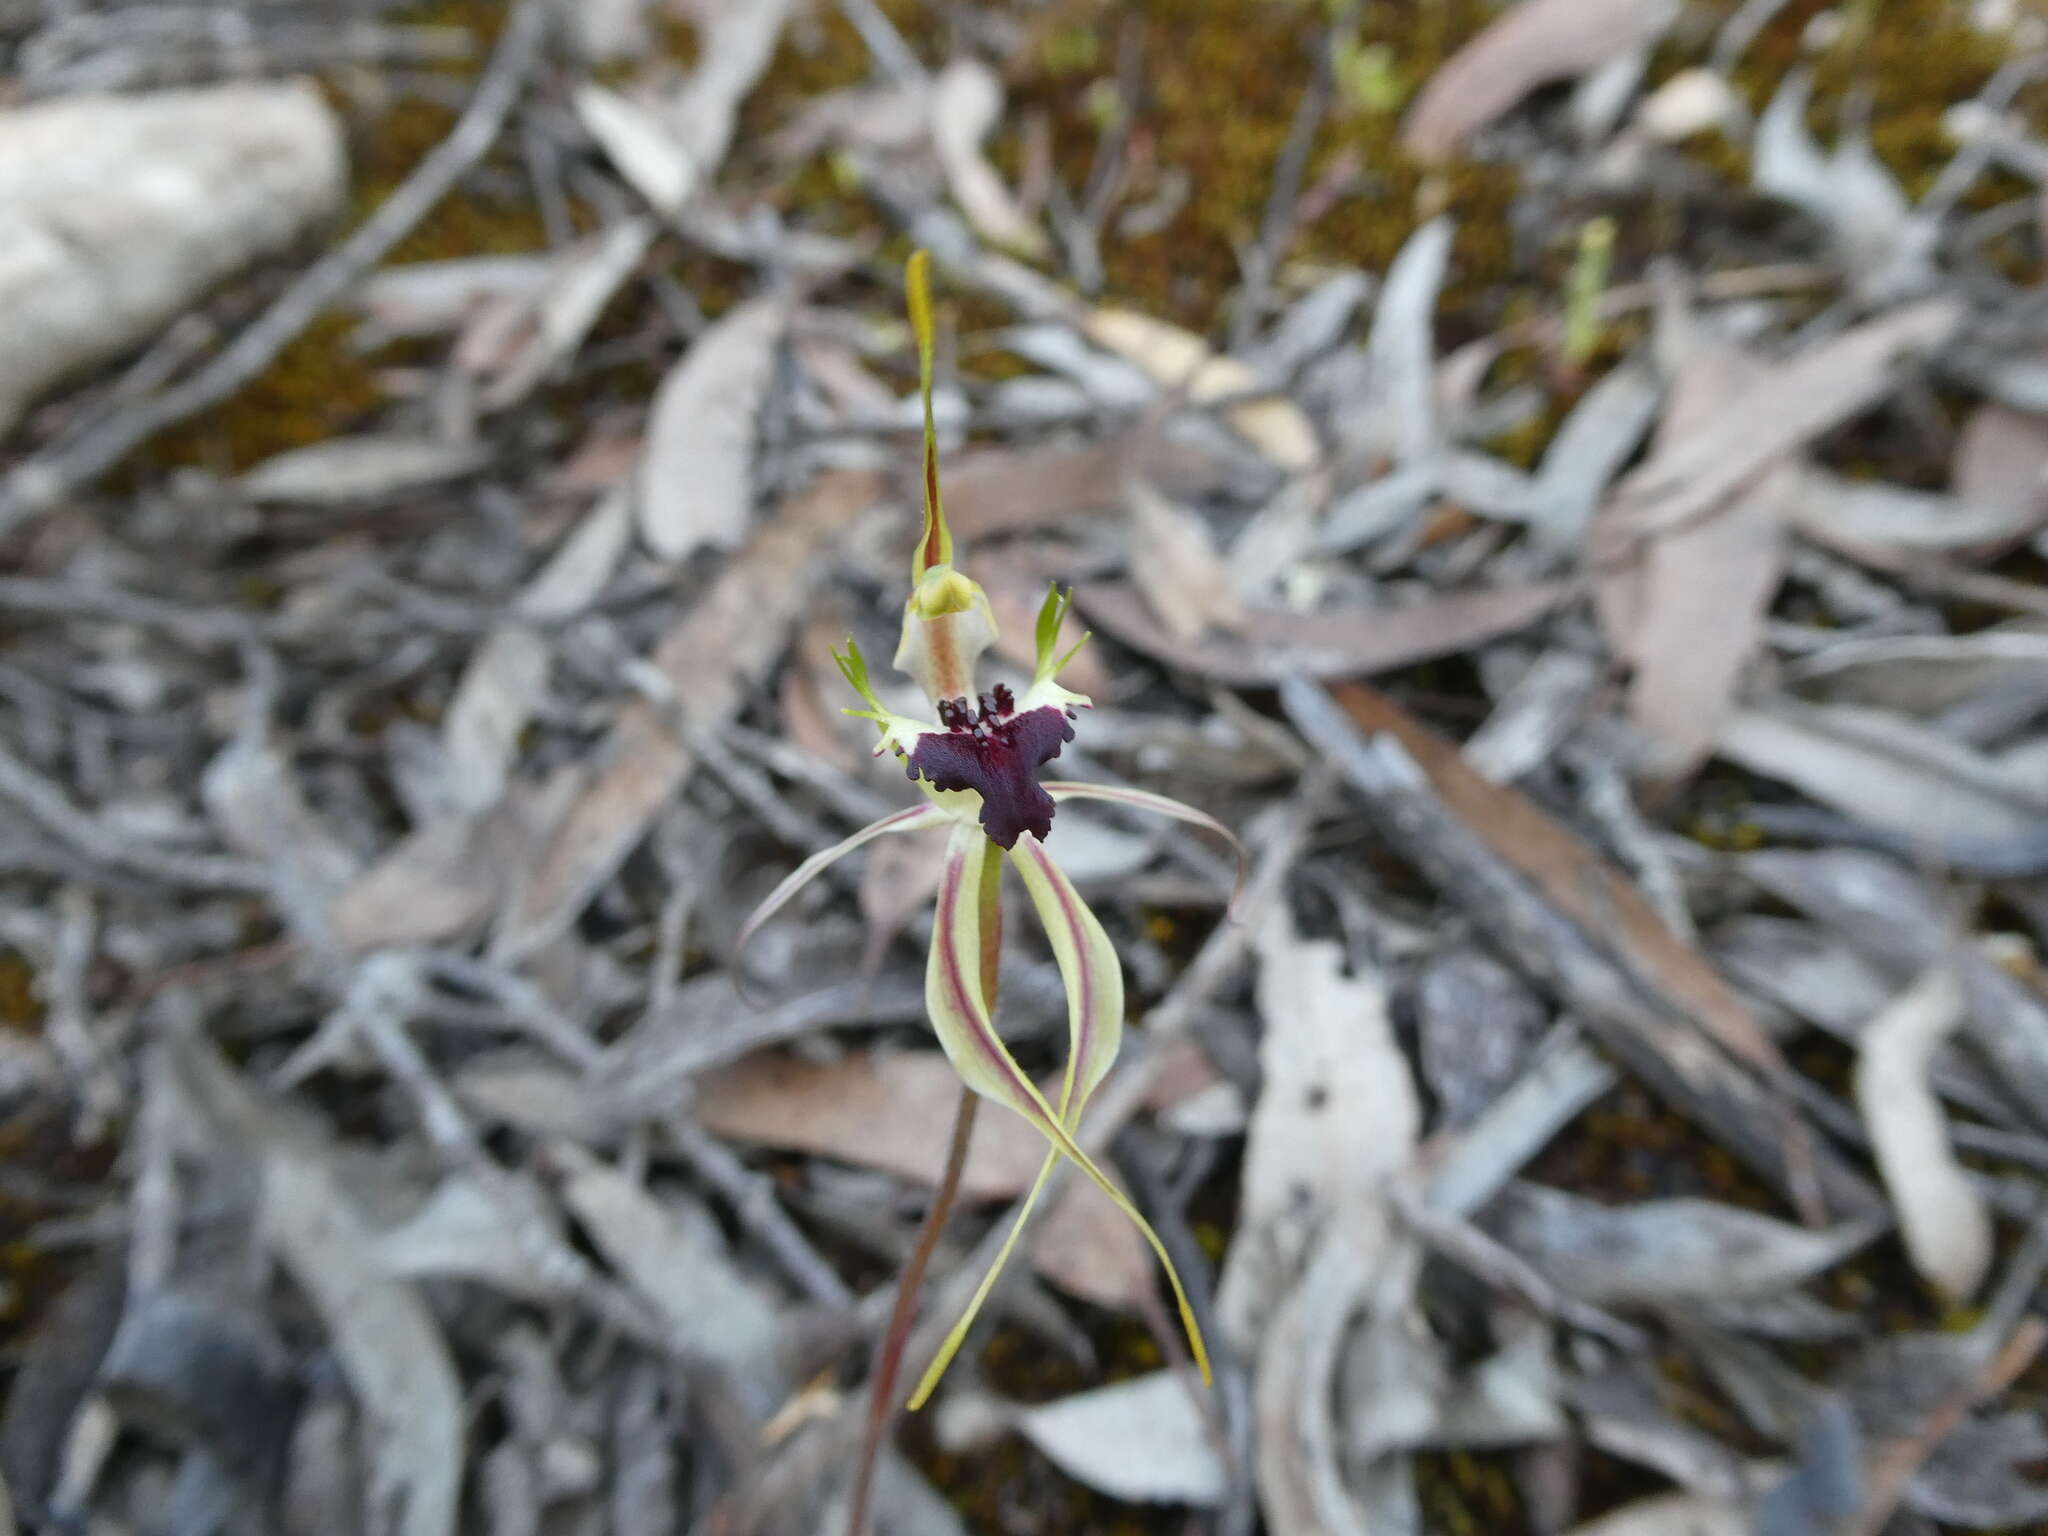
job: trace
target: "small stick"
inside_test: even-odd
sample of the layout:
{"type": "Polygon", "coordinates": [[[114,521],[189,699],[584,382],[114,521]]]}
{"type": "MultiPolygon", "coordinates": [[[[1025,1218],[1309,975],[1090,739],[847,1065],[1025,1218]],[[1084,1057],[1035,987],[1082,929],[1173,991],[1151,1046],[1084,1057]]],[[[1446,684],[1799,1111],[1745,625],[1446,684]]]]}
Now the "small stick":
{"type": "Polygon", "coordinates": [[[228,398],[260,374],[320,314],[378,264],[494,145],[531,69],[543,34],[547,8],[542,0],[523,0],[510,18],[465,111],[447,137],[422,159],[404,183],[346,240],[313,264],[231,343],[191,377],[27,459],[0,483],[0,536],[59,503],[65,496],[110,470],[150,437],[228,398]]]}

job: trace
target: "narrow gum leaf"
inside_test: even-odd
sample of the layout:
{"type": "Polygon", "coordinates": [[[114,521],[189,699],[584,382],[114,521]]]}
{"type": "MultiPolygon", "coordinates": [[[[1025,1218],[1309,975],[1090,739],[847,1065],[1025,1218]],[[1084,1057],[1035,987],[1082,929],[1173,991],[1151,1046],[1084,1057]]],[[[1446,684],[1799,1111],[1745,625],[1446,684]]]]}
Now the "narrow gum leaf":
{"type": "Polygon", "coordinates": [[[910,257],[906,270],[908,308],[918,347],[923,418],[923,464],[925,511],[923,527],[913,560],[912,579],[915,586],[933,565],[951,565],[953,557],[952,540],[945,520],[939,484],[933,402],[934,350],[928,252],[919,250],[910,257]]]}
{"type": "Polygon", "coordinates": [[[1164,1267],[1192,1353],[1206,1384],[1212,1379],[1206,1347],[1182,1282],[1162,1242],[1130,1199],[1083,1150],[1000,1040],[985,1004],[979,981],[980,931],[978,893],[983,865],[992,847],[977,827],[962,826],[954,833],[941,881],[927,972],[927,1009],[941,1044],[966,1086],[1016,1112],[1046,1139],[1053,1150],[1074,1162],[1137,1228],[1164,1267]]]}
{"type": "Polygon", "coordinates": [[[1042,786],[1056,802],[1077,799],[1094,799],[1148,811],[1213,832],[1228,842],[1236,858],[1236,878],[1231,898],[1233,914],[1242,891],[1248,864],[1248,854],[1240,839],[1226,825],[1203,811],[1172,798],[1147,791],[1072,781],[1047,781],[1042,786]]]}
{"type": "Polygon", "coordinates": [[[742,955],[758,930],[810,882],[839,860],[881,835],[918,829],[946,819],[946,813],[936,806],[926,803],[893,813],[867,825],[839,843],[808,858],[770,892],[746,919],[736,941],[735,956],[742,955]]]}
{"type": "Polygon", "coordinates": [[[1123,1028],[1125,999],[1122,969],[1113,945],[1096,917],[1038,838],[1027,834],[1019,839],[1010,856],[1022,878],[1055,955],[1069,1004],[1070,1050],[1059,1110],[1061,1120],[1071,1129],[1077,1129],[1081,1112],[1119,1053],[1123,1028]]]}
{"type": "Polygon", "coordinates": [[[1056,1150],[1049,1152],[1014,1221],[1004,1244],[982,1279],[969,1303],[951,1329],[908,1401],[908,1411],[916,1412],[924,1406],[964,1342],[975,1320],[1008,1262],[1060,1156],[1056,1150]]]}

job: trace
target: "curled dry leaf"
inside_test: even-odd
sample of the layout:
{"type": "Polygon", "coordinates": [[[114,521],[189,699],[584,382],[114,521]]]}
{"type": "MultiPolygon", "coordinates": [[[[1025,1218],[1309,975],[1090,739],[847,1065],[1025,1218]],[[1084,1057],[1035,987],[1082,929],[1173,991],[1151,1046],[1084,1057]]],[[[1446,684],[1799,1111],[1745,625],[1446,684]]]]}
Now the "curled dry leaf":
{"type": "Polygon", "coordinates": [[[635,1181],[570,1143],[558,1142],[549,1151],[564,1172],[563,1200],[605,1256],[665,1319],[682,1349],[724,1367],[758,1414],[764,1416],[787,1385],[781,1366],[781,1325],[770,1296],[730,1261],[709,1223],[686,1225],[635,1181]]]}
{"type": "Polygon", "coordinates": [[[447,709],[442,726],[449,799],[456,810],[478,813],[488,810],[503,797],[519,738],[546,696],[552,660],[547,642],[525,626],[509,623],[498,626],[473,653],[447,709]]]}
{"type": "Polygon", "coordinates": [[[2021,532],[2033,532],[2048,522],[2048,419],[1987,403],[1971,412],[1957,441],[1950,473],[1955,494],[1969,506],[2005,512],[2014,518],[2021,532]]]}
{"type": "Polygon", "coordinates": [[[1017,1411],[1009,1421],[1047,1457],[1075,1480],[1125,1502],[1174,1503],[1208,1508],[1222,1502],[1226,1485],[1225,1468],[1197,1399],[1197,1390],[1178,1372],[1157,1372],[1017,1411]]]}
{"type": "Polygon", "coordinates": [[[1893,387],[1892,367],[1902,358],[1923,356],[1942,347],[1960,326],[1964,310],[1955,298],[1941,297],[1897,307],[1807,348],[1770,368],[1756,383],[1725,402],[1695,428],[1663,445],[1617,487],[1612,527],[1615,536],[1634,537],[1683,524],[1707,512],[1765,468],[1883,398],[1893,387]]]}
{"type": "Polygon", "coordinates": [[[1412,463],[1438,446],[1434,326],[1435,312],[1446,276],[1455,226],[1447,216],[1421,224],[1405,241],[1390,267],[1374,311],[1365,351],[1367,392],[1359,407],[1346,411],[1345,445],[1355,455],[1370,458],[1384,456],[1399,464],[1412,463]]]}
{"type": "Polygon", "coordinates": [[[587,780],[582,764],[570,762],[537,786],[517,782],[483,815],[455,811],[418,826],[342,889],[327,914],[335,942],[351,954],[390,945],[440,942],[477,930],[503,905],[587,780]]]}
{"type": "Polygon", "coordinates": [[[1818,1232],[1733,1207],[1695,1199],[1656,1200],[1612,1208],[1553,1189],[1522,1183],[1505,1190],[1490,1212],[1506,1241],[1569,1294],[1594,1303],[1649,1303],[1765,1296],[1799,1285],[1869,1242],[1880,1228],[1867,1220],[1818,1232]]]}
{"type": "Polygon", "coordinates": [[[318,505],[337,505],[415,490],[469,476],[490,462],[490,445],[478,442],[455,442],[390,434],[335,438],[277,455],[259,463],[236,481],[236,489],[253,501],[318,505]]]}
{"type": "Polygon", "coordinates": [[[9,319],[0,332],[0,432],[47,387],[150,336],[221,282],[251,263],[281,254],[340,208],[348,185],[342,124],[313,84],[242,84],[121,96],[79,94],[0,112],[0,203],[8,212],[0,237],[0,309],[9,319]]]}
{"type": "Polygon", "coordinates": [[[929,104],[931,141],[953,197],[977,232],[994,244],[1029,258],[1042,254],[1048,244],[1044,233],[1025,213],[982,152],[982,144],[1002,119],[1003,99],[1001,77],[983,62],[961,57],[943,67],[932,82],[929,104]]]}
{"type": "Polygon", "coordinates": [[[368,278],[353,295],[353,303],[363,315],[367,334],[359,332],[357,339],[366,345],[395,338],[432,335],[460,329],[480,310],[493,305],[529,300],[547,284],[557,258],[544,254],[500,255],[400,263],[383,268],[368,278]]]}
{"type": "Polygon", "coordinates": [[[1448,159],[1469,137],[1495,120],[1540,86],[1580,76],[1659,38],[1679,10],[1674,0],[1521,0],[1458,51],[1432,77],[1402,123],[1401,142],[1408,153],[1424,160],[1448,159]]]}
{"type": "Polygon", "coordinates": [[[1706,129],[1737,129],[1746,119],[1749,111],[1727,77],[1713,69],[1698,66],[1679,71],[1644,99],[1635,116],[1635,125],[1655,141],[1674,144],[1706,129]]]}
{"type": "MultiPolygon", "coordinates": [[[[784,505],[727,564],[706,592],[665,637],[649,659],[674,690],[674,709],[688,729],[709,732],[727,722],[769,674],[809,596],[816,549],[828,534],[841,533],[870,502],[879,484],[873,476],[849,471],[829,473],[784,505]],[[723,666],[708,671],[700,663],[703,656],[723,657],[723,666]]],[[[674,726],[651,702],[629,702],[595,758],[602,766],[564,817],[513,905],[503,945],[518,953],[560,932],[631,851],[695,765],[695,750],[678,739],[674,726]]]]}
{"type": "Polygon", "coordinates": [[[651,218],[626,218],[560,252],[552,259],[545,281],[533,290],[482,309],[464,331],[453,353],[454,364],[479,379],[479,404],[484,411],[501,412],[523,400],[574,356],[604,309],[639,264],[656,232],[651,218]]]}
{"type": "Polygon", "coordinates": [[[1992,1258],[1992,1231],[1985,1202],[1958,1162],[1927,1072],[1934,1053],[1962,1020],[1966,999],[1948,968],[1937,963],[1873,1019],[1861,1035],[1854,1079],[1855,1095],[1883,1182],[1899,1216],[1902,1239],[1915,1269],[1953,1302],[1968,1299],[1980,1285],[1992,1258]]]}
{"type": "Polygon", "coordinates": [[[1168,500],[1146,481],[1134,478],[1126,487],[1125,501],[1130,521],[1130,571],[1132,581],[1144,595],[1153,613],[1179,644],[1194,645],[1212,627],[1234,632],[1244,624],[1246,612],[1234,589],[1229,570],[1215,548],[1206,526],[1195,513],[1168,500]]]}
{"type": "Polygon", "coordinates": [[[536,623],[558,622],[588,610],[612,577],[632,538],[633,500],[629,489],[620,485],[602,495],[519,593],[514,606],[521,617],[536,623]]]}
{"type": "MultiPolygon", "coordinates": [[[[1227,1257],[1216,1303],[1224,1330],[1241,1349],[1259,1339],[1278,1298],[1292,1289],[1315,1235],[1325,1222],[1350,1223],[1364,1211],[1384,1211],[1384,1180],[1409,1163],[1419,1134],[1421,1105],[1406,1061],[1393,1037],[1384,981],[1368,971],[1346,976],[1343,948],[1334,942],[1302,939],[1284,909],[1273,908],[1256,938],[1260,961],[1256,1000],[1263,1028],[1260,1050],[1263,1082],[1247,1134],[1239,1233],[1227,1257]]],[[[1381,1220],[1362,1223],[1376,1232],[1386,1225],[1381,1220]]]]}
{"type": "Polygon", "coordinates": [[[1868,299],[1894,298],[1926,287],[1932,276],[1929,260],[1938,230],[1915,217],[1903,190],[1876,156],[1867,136],[1857,131],[1844,132],[1831,154],[1822,154],[1805,127],[1811,79],[1804,69],[1789,74],[1758,122],[1752,152],[1752,181],[1758,190],[1799,207],[1826,229],[1861,295],[1868,299]]]}
{"type": "MultiPolygon", "coordinates": [[[[1090,341],[1136,365],[1161,388],[1184,392],[1188,401],[1198,406],[1265,389],[1255,371],[1240,361],[1215,354],[1203,339],[1177,326],[1137,312],[1105,307],[1089,311],[1081,328],[1090,341]]],[[[1276,396],[1233,404],[1223,413],[1227,423],[1276,465],[1291,473],[1302,473],[1318,464],[1322,451],[1312,422],[1291,400],[1276,396]]]]}
{"type": "Polygon", "coordinates": [[[1779,697],[1762,707],[1738,712],[1722,730],[1716,747],[1720,755],[1760,774],[1792,784],[1810,797],[1939,855],[1944,847],[1994,844],[2023,838],[2038,830],[2048,808],[2015,783],[2005,780],[1991,760],[1906,717],[1851,705],[1807,705],[1779,697]]]}
{"type": "MultiPolygon", "coordinates": [[[[772,1053],[752,1056],[702,1080],[696,1115],[705,1129],[734,1140],[824,1155],[928,1185],[936,1184],[944,1165],[960,1079],[937,1051],[856,1053],[822,1065],[772,1053]]],[[[1077,1183],[1061,1194],[1034,1235],[1033,1266],[1062,1288],[1105,1306],[1133,1306],[1154,1293],[1151,1261],[1141,1238],[1092,1187],[1077,1183]]],[[[961,1197],[970,1200],[1012,1199],[1031,1189],[1045,1156],[1043,1140],[1013,1116],[979,1121],[962,1179],[961,1197]]]]}
{"type": "Polygon", "coordinates": [[[458,1377],[433,1314],[411,1286],[390,1276],[376,1263],[372,1233],[331,1155],[266,1103],[196,1033],[181,1030],[166,1048],[184,1111],[210,1128],[215,1146],[256,1171],[259,1226],[264,1242],[311,1302],[332,1342],[337,1359],[360,1408],[373,1474],[363,1496],[369,1526],[403,1536],[448,1536],[455,1528],[463,1464],[464,1419],[458,1377]]]}
{"type": "MultiPolygon", "coordinates": [[[[1791,506],[1792,523],[1815,541],[1830,547],[1974,553],[2006,547],[2038,530],[2048,518],[2048,490],[2029,500],[2025,487],[2005,478],[2011,469],[1992,460],[2025,445],[2018,440],[2000,440],[1999,430],[1965,430],[1954,470],[1958,495],[1920,491],[1879,481],[1857,481],[1811,466],[1801,468],[1791,506]]],[[[2048,436],[2035,445],[2043,455],[2036,468],[2048,463],[2048,436]]],[[[1972,428],[1988,419],[1986,412],[2003,410],[1988,406],[1972,417],[1972,428]]]]}
{"type": "Polygon", "coordinates": [[[577,116],[621,174],[658,214],[674,215],[695,192],[702,167],[660,111],[588,80],[576,88],[573,103],[577,116]]]}
{"type": "Polygon", "coordinates": [[[1116,639],[1168,665],[1236,685],[1270,684],[1292,675],[1327,678],[1368,676],[1441,656],[1456,654],[1535,622],[1563,602],[1572,590],[1560,582],[1433,595],[1406,606],[1303,614],[1263,609],[1245,609],[1237,637],[1185,644],[1163,626],[1131,585],[1094,584],[1077,588],[1077,600],[1091,621],[1116,639]]]}
{"type": "MultiPolygon", "coordinates": [[[[959,1080],[940,1052],[920,1051],[850,1053],[830,1063],[815,1063],[780,1054],[755,1055],[702,1080],[695,1116],[706,1129],[729,1139],[830,1156],[928,1185],[936,1184],[945,1162],[959,1080]]],[[[1042,1141],[1016,1117],[993,1117],[978,1126],[961,1182],[962,1198],[979,1201],[1004,1198],[1029,1188],[1044,1157],[1042,1141]]]]}
{"type": "Polygon", "coordinates": [[[663,111],[681,144],[697,161],[700,177],[708,177],[723,161],[730,145],[740,105],[768,67],[792,7],[792,0],[696,0],[688,7],[696,24],[699,53],[696,67],[663,111]]]}
{"type": "Polygon", "coordinates": [[[220,751],[206,769],[199,788],[208,813],[230,847],[266,865],[273,901],[301,940],[323,949],[331,936],[326,917],[331,904],[357,874],[357,859],[308,804],[299,781],[283,754],[267,742],[238,737],[220,751]]]}
{"type": "Polygon", "coordinates": [[[1755,1513],[1751,1502],[1686,1493],[1672,1493],[1639,1500],[1594,1520],[1574,1527],[1566,1536],[1755,1536],[1755,1513]]]}
{"type": "Polygon", "coordinates": [[[639,531],[651,551],[665,560],[678,561],[704,545],[730,549],[741,541],[751,520],[757,419],[773,377],[775,358],[791,314],[787,300],[770,297],[743,303],[704,333],[664,379],[653,400],[642,461],[635,484],[639,531]]]}
{"type": "MultiPolygon", "coordinates": [[[[1762,640],[1765,617],[1781,579],[1785,548],[1783,523],[1797,471],[1782,461],[1765,466],[1725,501],[1694,519],[1650,535],[1595,570],[1596,608],[1612,647],[1632,667],[1628,696],[1629,716],[1651,745],[1650,773],[1662,779],[1687,775],[1709,755],[1748,662],[1762,640]]],[[[1653,451],[1662,453],[1702,427],[1764,376],[1762,365],[1731,345],[1697,345],[1677,376],[1653,451]]],[[[1617,505],[1611,502],[1593,525],[1596,549],[1617,505]]]]}

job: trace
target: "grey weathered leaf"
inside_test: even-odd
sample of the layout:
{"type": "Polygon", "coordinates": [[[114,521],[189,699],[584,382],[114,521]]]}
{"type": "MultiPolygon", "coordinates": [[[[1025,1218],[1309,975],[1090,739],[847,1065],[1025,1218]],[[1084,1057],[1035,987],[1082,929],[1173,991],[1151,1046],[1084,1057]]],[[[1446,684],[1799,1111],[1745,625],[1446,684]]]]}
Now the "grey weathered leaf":
{"type": "Polygon", "coordinates": [[[281,753],[269,743],[238,737],[220,751],[206,769],[199,788],[209,815],[232,848],[264,863],[269,873],[272,901],[302,939],[324,948],[329,940],[328,913],[332,903],[357,873],[357,861],[308,804],[295,774],[281,753]]]}
{"type": "Polygon", "coordinates": [[[1448,947],[1428,961],[1414,989],[1422,1073],[1437,1102],[1438,1125],[1458,1129],[1477,1117],[1521,1070],[1547,1019],[1547,1010],[1526,983],[1512,971],[1475,947],[1448,947]]]}
{"type": "Polygon", "coordinates": [[[2007,1114],[2016,1108],[2038,1127],[2048,1116],[2048,1008],[2037,991],[1970,946],[1954,944],[1954,921],[1922,881],[1893,859],[1851,848],[1833,848],[1811,853],[1769,850],[1744,857],[1744,872],[1773,895],[1802,910],[1838,934],[1889,981],[1902,985],[1939,959],[1954,967],[1970,1005],[1965,1027],[1970,1042],[1989,1062],[2007,1114]]]}
{"type": "Polygon", "coordinates": [[[790,306],[780,298],[761,298],[740,305],[703,334],[663,380],[652,403],[643,457],[635,480],[639,532],[651,550],[665,560],[681,560],[700,547],[732,548],[740,542],[751,520],[757,419],[773,375],[774,361],[788,322],[790,306]]]}
{"type": "Polygon", "coordinates": [[[1623,1207],[1606,1207],[1559,1190],[1521,1183],[1504,1192],[1490,1212],[1506,1241],[1569,1294],[1594,1303],[1644,1303],[1768,1295],[1800,1284],[1869,1242],[1879,1228],[1866,1221],[1817,1232],[1743,1210],[1696,1199],[1653,1200],[1623,1207]]]}
{"type": "Polygon", "coordinates": [[[321,1162],[274,1148],[263,1162],[263,1214],[268,1238],[323,1317],[344,1370],[372,1426],[374,1475],[368,1497],[373,1507],[390,1511],[391,1529],[403,1536],[440,1536],[453,1530],[461,1477],[463,1420],[457,1377],[433,1318],[414,1291],[382,1273],[371,1258],[369,1230],[353,1210],[341,1179],[321,1162]]]}

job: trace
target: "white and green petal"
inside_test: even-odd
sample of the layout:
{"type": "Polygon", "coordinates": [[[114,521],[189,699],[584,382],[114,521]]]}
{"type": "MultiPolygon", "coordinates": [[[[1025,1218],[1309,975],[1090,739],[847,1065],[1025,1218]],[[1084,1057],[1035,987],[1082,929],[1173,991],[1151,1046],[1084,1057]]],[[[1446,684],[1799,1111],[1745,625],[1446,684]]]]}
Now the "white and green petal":
{"type": "MultiPolygon", "coordinates": [[[[1052,1153],[1071,1159],[1137,1227],[1164,1266],[1197,1364],[1206,1383],[1211,1377],[1207,1353],[1187,1295],[1163,1244],[1129,1198],[1079,1145],[1070,1126],[1056,1114],[998,1036],[983,995],[980,976],[981,928],[980,891],[983,868],[994,846],[977,828],[959,827],[950,843],[942,875],[927,973],[927,1010],[942,1046],[963,1082],[972,1090],[1005,1106],[1026,1120],[1047,1142],[1052,1153]]],[[[952,1349],[964,1337],[971,1315],[955,1328],[952,1349]]],[[[951,1355],[943,1352],[929,1376],[935,1381],[951,1355]]]]}
{"type": "Polygon", "coordinates": [[[936,825],[958,818],[941,806],[926,802],[879,818],[837,844],[805,860],[769,893],[744,922],[736,942],[736,951],[742,954],[758,930],[813,880],[838,861],[879,837],[936,825]]]}
{"type": "Polygon", "coordinates": [[[1052,949],[1063,982],[1069,1010],[1069,1053],[1058,1113],[1069,1129],[1076,1129],[1087,1102],[1113,1064],[1120,1048],[1125,1014],[1125,992],[1121,964],[1106,931],[1038,837],[1024,837],[1010,852],[1010,860],[1019,872],[1052,949]]]}
{"type": "Polygon", "coordinates": [[[1239,838],[1224,824],[1206,812],[1170,797],[1142,790],[1074,781],[1048,781],[1040,785],[1056,804],[1071,800],[1084,799],[1096,800],[1154,813],[1213,832],[1228,843],[1236,857],[1237,873],[1232,899],[1233,907],[1242,890],[1248,859],[1247,851],[1239,838]]]}

